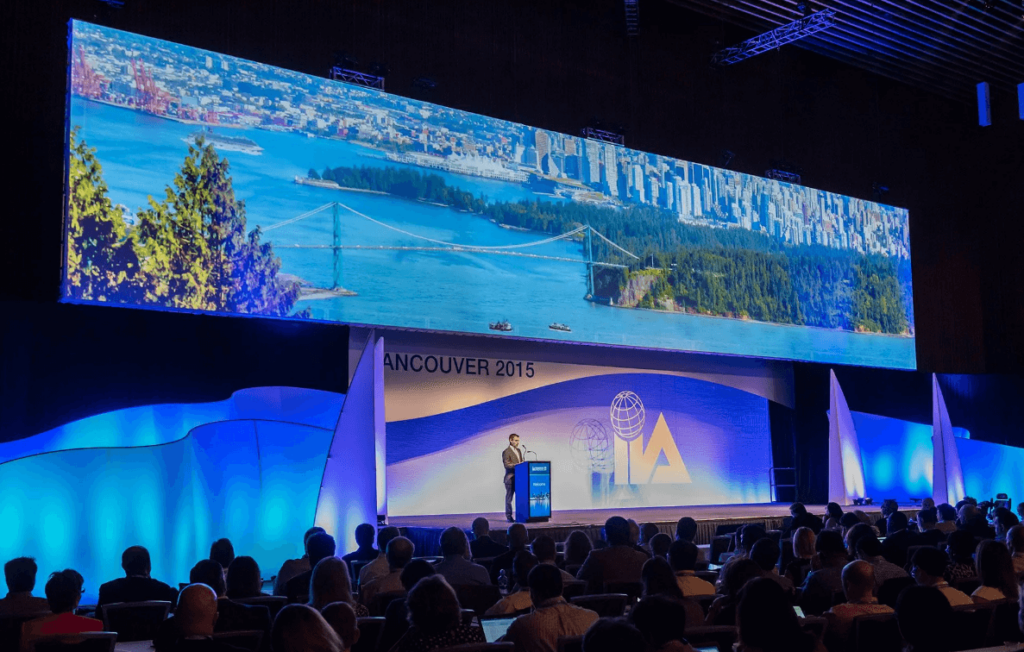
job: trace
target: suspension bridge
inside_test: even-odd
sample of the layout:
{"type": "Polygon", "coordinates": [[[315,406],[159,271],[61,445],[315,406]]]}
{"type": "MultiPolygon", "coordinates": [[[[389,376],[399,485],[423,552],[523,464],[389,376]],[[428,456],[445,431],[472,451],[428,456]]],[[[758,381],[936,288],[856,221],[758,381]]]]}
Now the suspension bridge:
{"type": "Polygon", "coordinates": [[[589,225],[583,225],[565,233],[531,242],[507,245],[478,245],[447,242],[407,231],[372,217],[340,202],[331,202],[317,208],[274,224],[261,228],[263,234],[321,215],[330,209],[333,223],[332,244],[315,244],[311,245],[274,243],[274,247],[292,249],[313,249],[333,251],[333,262],[332,291],[341,287],[342,262],[342,252],[346,250],[367,251],[443,252],[512,256],[534,259],[573,263],[584,263],[587,268],[588,295],[594,296],[594,268],[599,267],[626,269],[627,265],[597,260],[593,257],[593,246],[595,237],[629,258],[640,261],[639,257],[614,242],[589,225]],[[372,245],[342,244],[342,218],[343,212],[366,220],[383,228],[424,243],[418,246],[404,245],[372,245]],[[528,249],[562,240],[575,239],[583,237],[585,258],[581,259],[533,253],[528,249]]]}

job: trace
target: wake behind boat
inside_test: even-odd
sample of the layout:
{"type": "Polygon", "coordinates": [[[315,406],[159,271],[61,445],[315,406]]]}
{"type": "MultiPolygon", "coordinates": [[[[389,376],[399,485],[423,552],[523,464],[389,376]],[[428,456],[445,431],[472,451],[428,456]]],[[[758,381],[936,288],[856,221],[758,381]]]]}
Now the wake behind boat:
{"type": "Polygon", "coordinates": [[[211,127],[206,127],[191,134],[181,140],[194,145],[201,139],[221,151],[235,151],[246,154],[259,155],[263,154],[263,148],[254,141],[244,136],[231,136],[215,133],[211,127]]]}

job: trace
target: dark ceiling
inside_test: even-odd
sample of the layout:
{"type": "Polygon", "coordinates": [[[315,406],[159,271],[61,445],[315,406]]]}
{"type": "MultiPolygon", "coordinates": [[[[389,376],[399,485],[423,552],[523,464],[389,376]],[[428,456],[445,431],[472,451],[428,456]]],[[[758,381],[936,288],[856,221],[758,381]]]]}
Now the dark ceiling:
{"type": "MultiPolygon", "coordinates": [[[[961,101],[973,101],[977,83],[988,81],[994,91],[1015,94],[1017,85],[1024,82],[1024,0],[814,0],[809,6],[815,11],[828,7],[836,11],[836,25],[796,43],[794,47],[801,47],[893,79],[961,101]]],[[[675,3],[758,34],[802,17],[797,0],[669,0],[675,3]]]]}

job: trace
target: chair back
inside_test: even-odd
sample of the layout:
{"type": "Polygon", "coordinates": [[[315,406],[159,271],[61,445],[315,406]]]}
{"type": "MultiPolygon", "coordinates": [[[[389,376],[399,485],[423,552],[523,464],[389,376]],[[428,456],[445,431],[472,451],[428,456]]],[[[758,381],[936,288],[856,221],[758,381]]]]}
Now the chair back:
{"type": "Polygon", "coordinates": [[[1024,637],[1018,624],[1019,605],[1016,599],[998,603],[994,608],[990,627],[991,632],[992,646],[1006,642],[1024,642],[1024,637]]]}
{"type": "Polygon", "coordinates": [[[587,581],[564,581],[562,597],[568,601],[575,597],[585,594],[587,586],[587,581]]]}
{"type": "Polygon", "coordinates": [[[105,630],[117,633],[117,641],[124,642],[147,640],[153,640],[156,636],[162,622],[167,618],[171,605],[170,601],[145,601],[143,602],[105,604],[102,608],[104,626],[105,630]]]}
{"type": "Polygon", "coordinates": [[[0,617],[0,650],[20,650],[20,645],[22,625],[26,622],[40,617],[52,615],[49,611],[17,616],[6,616],[0,617]]]}
{"type": "Polygon", "coordinates": [[[88,632],[90,633],[72,634],[45,637],[35,640],[30,652],[113,652],[116,644],[118,635],[114,632],[88,632]]]}
{"type": "Polygon", "coordinates": [[[485,585],[458,585],[454,587],[457,597],[462,608],[471,609],[480,617],[492,606],[498,602],[501,598],[500,589],[496,586],[487,584],[485,585]]]}
{"type": "Polygon", "coordinates": [[[287,598],[282,596],[260,596],[258,597],[244,598],[231,600],[239,604],[253,606],[266,606],[270,612],[271,622],[275,619],[277,614],[287,603],[287,598]]]}
{"type": "Polygon", "coordinates": [[[707,570],[702,571],[695,571],[695,576],[705,581],[715,584],[719,577],[719,571],[707,570]]]}
{"type": "Polygon", "coordinates": [[[806,633],[812,634],[820,641],[823,639],[827,625],[827,620],[823,617],[805,617],[799,619],[799,623],[802,630],[806,633]]]}
{"type": "Polygon", "coordinates": [[[897,577],[885,581],[880,587],[878,591],[878,598],[879,602],[893,608],[895,608],[898,597],[902,590],[917,583],[912,577],[897,577]]]}
{"type": "Polygon", "coordinates": [[[360,633],[359,638],[355,645],[351,648],[351,652],[376,652],[381,635],[385,625],[385,618],[381,617],[362,617],[357,619],[357,626],[360,633]]]}
{"type": "Polygon", "coordinates": [[[640,582],[633,582],[618,581],[614,582],[605,582],[603,585],[604,589],[603,594],[626,594],[634,602],[639,600],[643,593],[643,584],[640,582]]]}
{"type": "Polygon", "coordinates": [[[699,602],[692,598],[683,598],[682,602],[686,611],[686,628],[688,631],[690,627],[703,626],[705,615],[706,615],[699,602]]]}
{"type": "Polygon", "coordinates": [[[709,595],[692,596],[689,598],[696,601],[700,606],[705,616],[707,615],[711,605],[718,596],[713,594],[709,595]]]}
{"type": "Polygon", "coordinates": [[[954,607],[952,617],[947,626],[953,638],[953,646],[949,649],[960,650],[971,650],[986,647],[989,633],[989,626],[995,606],[989,603],[984,603],[973,605],[963,605],[959,607],[954,607]]]}
{"type": "Polygon", "coordinates": [[[722,564],[721,558],[723,554],[729,551],[733,542],[733,538],[731,534],[726,536],[717,536],[713,537],[710,544],[709,559],[710,563],[715,564],[722,564]]]}
{"type": "Polygon", "coordinates": [[[214,641],[224,644],[236,647],[249,652],[258,652],[262,643],[264,632],[259,630],[241,630],[228,632],[216,633],[212,637],[214,641]]]}
{"type": "Polygon", "coordinates": [[[580,607],[594,611],[601,617],[620,617],[625,613],[625,609],[630,600],[628,595],[621,593],[615,594],[600,594],[579,596],[572,599],[571,603],[580,607]]]}
{"type": "Polygon", "coordinates": [[[784,573],[789,565],[795,558],[793,551],[792,542],[792,538],[786,538],[779,541],[780,551],[780,556],[779,567],[780,573],[784,573]]]}
{"type": "Polygon", "coordinates": [[[388,607],[392,601],[400,599],[405,599],[406,595],[406,591],[390,591],[375,595],[367,606],[370,616],[384,616],[388,607]]]}
{"type": "Polygon", "coordinates": [[[854,648],[855,652],[902,652],[902,638],[894,614],[872,614],[854,617],[853,622],[854,648]]]}
{"type": "Polygon", "coordinates": [[[557,640],[557,645],[556,652],[582,652],[583,636],[560,636],[557,640]]]}
{"type": "Polygon", "coordinates": [[[461,645],[440,649],[434,652],[514,652],[516,646],[511,642],[502,642],[498,643],[473,643],[461,645]]]}
{"type": "Polygon", "coordinates": [[[738,639],[738,629],[734,626],[703,626],[699,627],[686,627],[686,637],[692,647],[706,647],[715,646],[721,652],[732,652],[733,646],[738,639]]]}

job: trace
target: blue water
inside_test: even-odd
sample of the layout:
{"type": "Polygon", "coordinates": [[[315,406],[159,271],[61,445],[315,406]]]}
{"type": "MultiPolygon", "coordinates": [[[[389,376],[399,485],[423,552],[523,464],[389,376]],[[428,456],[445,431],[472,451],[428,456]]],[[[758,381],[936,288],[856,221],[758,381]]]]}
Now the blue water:
{"type": "MultiPolygon", "coordinates": [[[[908,369],[916,368],[914,339],[759,323],[702,316],[613,308],[585,302],[586,280],[580,244],[562,241],[529,248],[530,253],[581,260],[580,264],[497,255],[437,252],[343,251],[341,285],[359,296],[300,302],[296,309],[310,307],[315,318],[351,323],[492,334],[487,323],[507,318],[514,325],[513,336],[908,369]],[[554,321],[571,325],[572,333],[552,331],[547,326],[554,321]]],[[[347,192],[296,185],[293,178],[329,166],[391,166],[372,150],[346,142],[307,138],[300,134],[250,130],[244,133],[265,149],[261,156],[226,151],[237,198],[245,201],[249,227],[272,225],[335,201],[399,229],[447,242],[490,246],[534,242],[549,236],[504,229],[482,218],[441,207],[365,193],[347,192]]],[[[162,197],[188,150],[183,140],[197,128],[133,111],[72,98],[72,125],[81,127],[80,134],[97,152],[112,201],[136,210],[147,205],[147,196],[162,197]]],[[[265,236],[282,260],[282,271],[302,278],[321,288],[331,286],[334,254],[328,249],[290,249],[288,245],[330,245],[333,220],[329,209],[315,216],[271,231],[265,236]]],[[[342,244],[420,246],[425,243],[390,230],[342,210],[342,244]]],[[[535,199],[539,196],[517,184],[436,172],[456,187],[497,200],[535,199]]]]}

